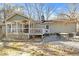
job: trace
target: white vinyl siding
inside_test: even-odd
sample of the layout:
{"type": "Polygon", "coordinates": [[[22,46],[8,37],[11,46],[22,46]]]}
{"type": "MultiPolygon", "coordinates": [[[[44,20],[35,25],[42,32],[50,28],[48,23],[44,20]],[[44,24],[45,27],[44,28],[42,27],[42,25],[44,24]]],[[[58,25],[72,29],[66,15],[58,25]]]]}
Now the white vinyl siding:
{"type": "Polygon", "coordinates": [[[61,33],[59,32],[63,33],[62,32],[66,33],[64,32],[69,33],[77,31],[76,30],[76,24],[74,23],[68,24],[64,24],[60,23],[62,24],[51,24],[49,28],[50,28],[50,33],[56,33],[54,32],[61,33]]]}

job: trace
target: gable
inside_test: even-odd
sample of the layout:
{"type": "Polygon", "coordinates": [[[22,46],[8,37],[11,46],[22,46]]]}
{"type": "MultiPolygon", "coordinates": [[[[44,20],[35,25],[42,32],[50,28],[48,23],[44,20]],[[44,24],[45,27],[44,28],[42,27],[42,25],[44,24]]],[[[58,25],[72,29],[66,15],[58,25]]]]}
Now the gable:
{"type": "Polygon", "coordinates": [[[14,21],[18,21],[27,20],[28,22],[28,18],[24,16],[17,14],[16,14],[12,16],[7,19],[6,21],[10,22],[14,21]]]}

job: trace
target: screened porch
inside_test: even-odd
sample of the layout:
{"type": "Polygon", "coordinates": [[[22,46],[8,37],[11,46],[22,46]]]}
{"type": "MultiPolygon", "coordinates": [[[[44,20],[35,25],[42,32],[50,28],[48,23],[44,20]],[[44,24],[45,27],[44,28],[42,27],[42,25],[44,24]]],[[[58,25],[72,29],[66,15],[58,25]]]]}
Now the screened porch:
{"type": "Polygon", "coordinates": [[[21,36],[19,37],[23,36],[28,37],[29,39],[30,35],[43,35],[44,33],[44,29],[42,28],[33,28],[32,25],[34,25],[29,22],[31,21],[23,23],[21,22],[22,23],[18,22],[10,22],[6,23],[6,36],[19,36],[17,37],[21,36]]]}

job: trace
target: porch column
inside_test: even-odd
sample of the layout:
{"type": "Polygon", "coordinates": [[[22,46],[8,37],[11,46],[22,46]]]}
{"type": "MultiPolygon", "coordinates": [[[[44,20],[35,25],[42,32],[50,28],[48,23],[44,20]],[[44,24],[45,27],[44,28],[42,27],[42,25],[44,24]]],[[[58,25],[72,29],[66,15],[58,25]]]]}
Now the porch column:
{"type": "Polygon", "coordinates": [[[23,32],[23,22],[22,24],[22,34],[23,32]]]}
{"type": "Polygon", "coordinates": [[[79,28],[78,25],[78,21],[76,24],[76,31],[77,33],[79,28]]]}
{"type": "Polygon", "coordinates": [[[7,35],[7,23],[6,25],[6,37],[7,35]]]}
{"type": "Polygon", "coordinates": [[[12,23],[11,25],[11,33],[12,31],[12,23]]]}
{"type": "Polygon", "coordinates": [[[29,35],[30,33],[30,20],[29,22],[29,35]]]}
{"type": "Polygon", "coordinates": [[[29,22],[28,26],[29,24],[29,29],[28,38],[30,38],[30,20],[29,22]]]}
{"type": "Polygon", "coordinates": [[[16,21],[16,32],[18,35],[18,23],[16,21]]]}

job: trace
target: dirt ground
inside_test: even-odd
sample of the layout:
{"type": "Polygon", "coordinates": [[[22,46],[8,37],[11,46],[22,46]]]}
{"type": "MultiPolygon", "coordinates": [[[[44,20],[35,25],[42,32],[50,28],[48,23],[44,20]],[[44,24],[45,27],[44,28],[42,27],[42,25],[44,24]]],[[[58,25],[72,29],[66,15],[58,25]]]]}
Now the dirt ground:
{"type": "Polygon", "coordinates": [[[37,43],[33,42],[35,43],[31,42],[10,42],[6,43],[6,46],[3,46],[3,42],[0,42],[0,55],[3,56],[23,56],[21,55],[26,56],[72,56],[79,55],[79,53],[78,49],[72,48],[74,47],[69,47],[62,44],[59,44],[55,43],[57,44],[53,43],[48,43],[44,44],[40,43],[37,43]]]}

